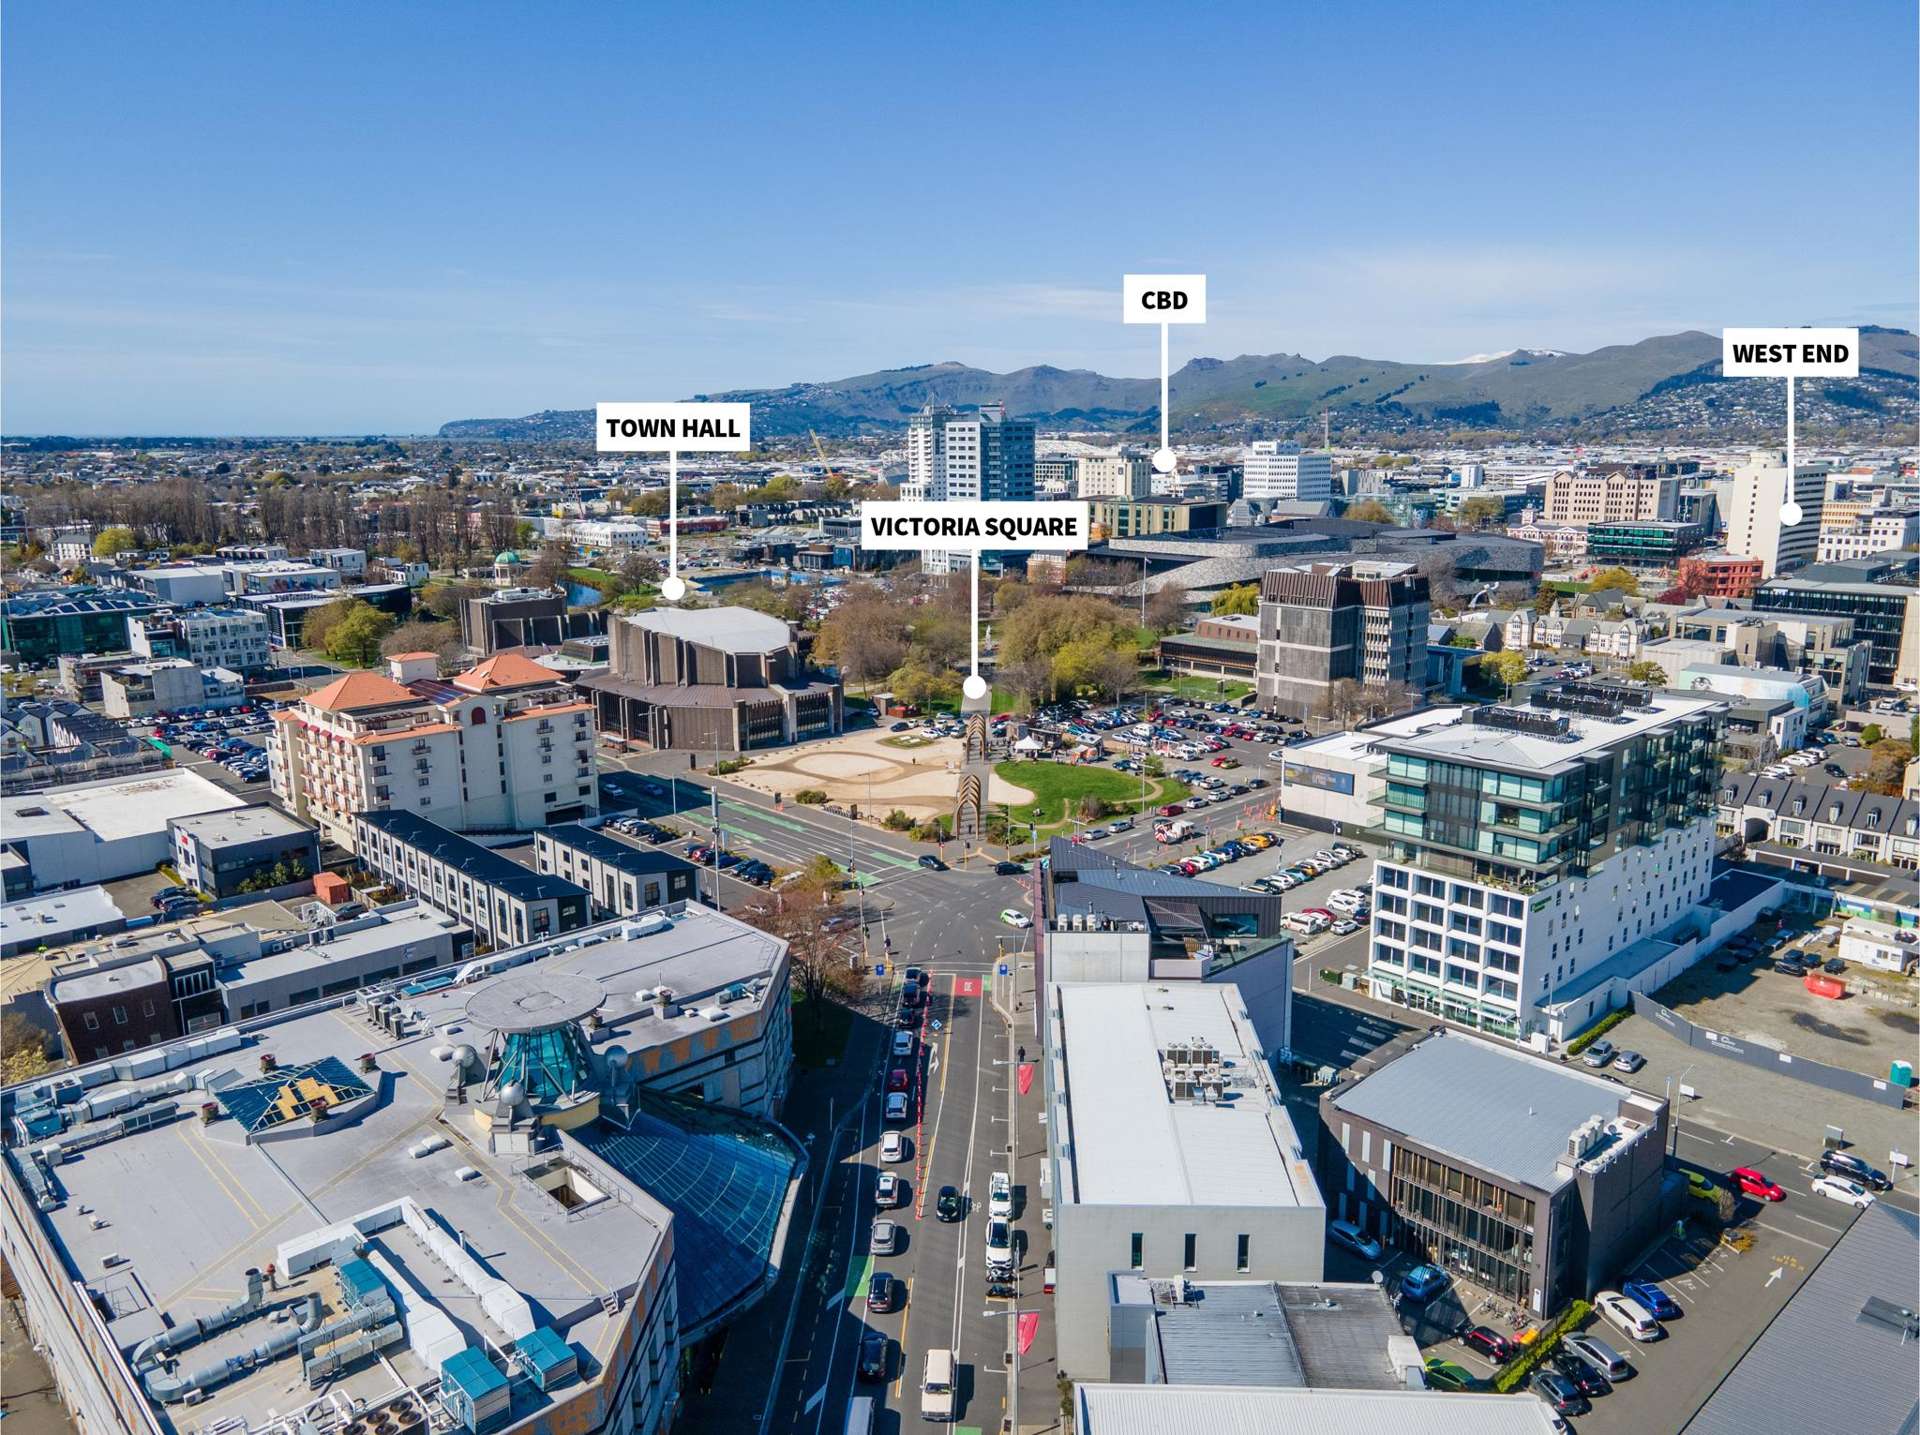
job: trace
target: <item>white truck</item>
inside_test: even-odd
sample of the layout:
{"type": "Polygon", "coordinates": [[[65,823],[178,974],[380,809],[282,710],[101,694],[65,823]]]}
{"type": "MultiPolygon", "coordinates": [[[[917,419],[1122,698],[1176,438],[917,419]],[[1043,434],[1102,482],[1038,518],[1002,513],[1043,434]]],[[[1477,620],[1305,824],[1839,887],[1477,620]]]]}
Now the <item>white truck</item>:
{"type": "Polygon", "coordinates": [[[1011,1218],[1013,1214],[1013,1192],[1010,1177],[1005,1171],[996,1171],[991,1174],[989,1190],[988,1213],[990,1217],[1011,1218]]]}
{"type": "Polygon", "coordinates": [[[1173,844],[1184,841],[1196,835],[1198,830],[1195,824],[1183,819],[1169,819],[1156,824],[1154,831],[1155,840],[1162,844],[1173,844]]]}

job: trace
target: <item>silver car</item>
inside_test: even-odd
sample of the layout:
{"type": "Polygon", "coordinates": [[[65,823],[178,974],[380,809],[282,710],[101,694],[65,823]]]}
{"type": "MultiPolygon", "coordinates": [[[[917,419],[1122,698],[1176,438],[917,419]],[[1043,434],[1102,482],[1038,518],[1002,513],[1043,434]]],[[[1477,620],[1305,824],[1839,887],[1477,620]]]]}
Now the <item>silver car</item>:
{"type": "Polygon", "coordinates": [[[881,1256],[894,1255],[899,1249],[901,1232],[898,1224],[891,1219],[876,1219],[872,1224],[870,1236],[870,1254],[881,1256]]]}

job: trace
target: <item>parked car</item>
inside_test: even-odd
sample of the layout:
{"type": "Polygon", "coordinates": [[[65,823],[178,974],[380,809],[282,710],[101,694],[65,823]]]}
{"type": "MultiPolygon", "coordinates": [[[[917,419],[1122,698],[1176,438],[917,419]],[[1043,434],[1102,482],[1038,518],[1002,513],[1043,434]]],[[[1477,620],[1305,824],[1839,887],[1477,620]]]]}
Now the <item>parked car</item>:
{"type": "Polygon", "coordinates": [[[1356,921],[1349,917],[1340,917],[1333,922],[1330,929],[1333,934],[1339,936],[1349,935],[1361,930],[1360,924],[1356,921]]]}
{"type": "Polygon", "coordinates": [[[1616,1049],[1610,1041],[1601,1038],[1589,1045],[1581,1054],[1582,1063],[1592,1069],[1604,1069],[1612,1062],[1617,1053],[1616,1049]]]}
{"type": "Polygon", "coordinates": [[[1811,1189],[1817,1194],[1862,1209],[1875,1203],[1876,1197],[1860,1183],[1844,1177],[1834,1176],[1824,1176],[1811,1181],[1811,1189]]]}
{"type": "Polygon", "coordinates": [[[914,1033],[910,1031],[897,1031],[893,1035],[891,1045],[892,1055],[896,1057],[903,1057],[911,1055],[914,1045],[914,1033]]]}
{"type": "Polygon", "coordinates": [[[1383,1258],[1383,1248],[1378,1240],[1365,1234],[1355,1223],[1342,1220],[1335,1220],[1328,1223],[1327,1232],[1330,1239],[1336,1244],[1369,1261],[1377,1261],[1383,1258]]]}
{"type": "Polygon", "coordinates": [[[1554,1370],[1540,1370],[1534,1376],[1530,1386],[1557,1415],[1581,1415],[1591,1408],[1589,1402],[1565,1376],[1554,1370]]]}
{"type": "Polygon", "coordinates": [[[1683,1313],[1677,1302],[1656,1282],[1641,1280],[1623,1283],[1622,1293],[1639,1304],[1657,1320],[1664,1321],[1681,1317],[1683,1313]]]}
{"type": "Polygon", "coordinates": [[[1010,1269],[1014,1261],[1012,1222],[1002,1218],[990,1218],[987,1223],[985,1242],[985,1260],[989,1272],[1010,1269]]]}
{"type": "Polygon", "coordinates": [[[1456,1363],[1435,1356],[1426,1358],[1424,1369],[1425,1380],[1429,1388],[1445,1391],[1466,1391],[1474,1385],[1474,1378],[1470,1371],[1456,1363]]]}
{"type": "Polygon", "coordinates": [[[1611,1392],[1611,1383],[1583,1360],[1563,1350],[1555,1353],[1551,1361],[1552,1371],[1562,1377],[1576,1389],[1580,1395],[1589,1399],[1597,1398],[1611,1392]]]}
{"type": "Polygon", "coordinates": [[[1645,1342],[1659,1339],[1664,1333],[1660,1325],[1640,1303],[1617,1291],[1600,1291],[1593,1303],[1602,1316],[1634,1340],[1645,1342]]]}
{"type": "Polygon", "coordinates": [[[1744,1194],[1771,1202],[1784,1201],[1786,1194],[1783,1188],[1752,1167],[1733,1168],[1729,1175],[1734,1185],[1744,1194]]]}
{"type": "Polygon", "coordinates": [[[1446,1289],[1450,1279],[1443,1270],[1431,1264],[1422,1264],[1414,1267],[1402,1277],[1400,1290],[1403,1297],[1418,1302],[1425,1302],[1446,1289]]]}
{"type": "Polygon", "coordinates": [[[901,1066],[890,1069],[887,1081],[887,1091],[892,1092],[904,1092],[908,1090],[910,1083],[909,1072],[901,1066]]]}
{"type": "Polygon", "coordinates": [[[1611,1383],[1618,1383],[1635,1373],[1627,1359],[1603,1339],[1594,1334],[1580,1334],[1566,1337],[1561,1348],[1583,1362],[1611,1383]]]}
{"type": "Polygon", "coordinates": [[[1460,1337],[1462,1343],[1497,1364],[1505,1363],[1519,1353],[1521,1347],[1514,1340],[1484,1325],[1477,1325],[1464,1332],[1460,1337]]]}
{"type": "Polygon", "coordinates": [[[1631,1074],[1637,1072],[1646,1065],[1646,1060],[1640,1053],[1630,1050],[1621,1050],[1611,1063],[1612,1069],[1631,1074]]]}
{"type": "Polygon", "coordinates": [[[1875,1191],[1890,1190],[1892,1183],[1887,1175],[1860,1158],[1849,1153],[1835,1150],[1823,1150],[1819,1160],[1819,1166],[1823,1171],[1850,1179],[1875,1191]]]}

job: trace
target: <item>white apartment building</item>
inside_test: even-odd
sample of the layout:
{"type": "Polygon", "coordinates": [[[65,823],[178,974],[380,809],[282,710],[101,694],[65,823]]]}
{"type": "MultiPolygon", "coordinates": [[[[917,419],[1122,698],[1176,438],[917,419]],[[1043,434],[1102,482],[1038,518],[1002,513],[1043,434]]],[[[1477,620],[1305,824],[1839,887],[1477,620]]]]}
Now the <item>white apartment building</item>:
{"type": "Polygon", "coordinates": [[[1798,462],[1789,493],[1785,459],[1780,453],[1755,449],[1746,464],[1735,471],[1726,513],[1726,547],[1729,552],[1761,561],[1766,579],[1815,561],[1818,556],[1823,510],[1831,465],[1823,461],[1798,462]],[[1782,509],[1790,498],[1800,508],[1799,522],[1790,526],[1783,522],[1782,509]]]}
{"type": "MultiPolygon", "coordinates": [[[[268,560],[230,563],[224,566],[227,593],[236,596],[283,593],[332,591],[341,588],[342,572],[320,564],[295,561],[268,560]]],[[[361,566],[364,572],[364,553],[361,566]]]]}
{"type": "Polygon", "coordinates": [[[90,524],[55,529],[51,532],[46,545],[47,554],[55,564],[65,567],[83,563],[92,557],[93,530],[90,524]]]}
{"type": "Polygon", "coordinates": [[[1147,456],[1123,451],[1093,456],[1083,456],[1078,460],[1075,497],[1083,499],[1139,499],[1151,496],[1153,475],[1151,461],[1147,456]]]}
{"type": "Polygon", "coordinates": [[[1315,501],[1330,497],[1332,490],[1332,457],[1326,452],[1304,452],[1298,444],[1273,441],[1254,441],[1243,456],[1243,496],[1249,500],[1269,499],[1315,501]]]}
{"type": "Polygon", "coordinates": [[[649,544],[649,526],[644,520],[631,517],[608,519],[579,519],[568,524],[568,537],[580,548],[590,551],[626,551],[649,544]]]}
{"type": "Polygon", "coordinates": [[[568,682],[518,653],[503,653],[448,681],[438,680],[431,655],[391,659],[390,676],[356,671],[320,689],[293,707],[278,711],[268,745],[271,788],[284,809],[319,826],[325,839],[355,851],[355,813],[399,809],[457,831],[525,831],[598,812],[596,729],[591,704],[577,701],[568,682]]]}
{"type": "Polygon", "coordinates": [[[365,578],[367,567],[367,556],[364,550],[350,547],[319,548],[311,551],[306,557],[312,565],[329,568],[339,574],[343,578],[357,582],[365,578]]]}
{"type": "MultiPolygon", "coordinates": [[[[995,404],[965,414],[943,405],[929,405],[910,419],[908,435],[908,471],[901,498],[907,502],[1032,501],[1034,494],[1034,423],[1006,417],[1004,406],[995,404]]],[[[935,550],[922,553],[923,572],[946,573],[971,566],[972,553],[935,550]]]]}
{"type": "Polygon", "coordinates": [[[1847,562],[1920,544],[1920,509],[1874,511],[1862,514],[1845,527],[1823,526],[1818,533],[1818,562],[1847,562]]]}
{"type": "Polygon", "coordinates": [[[1519,1037],[1553,1028],[1542,1009],[1559,1004],[1603,964],[1638,944],[1656,943],[1689,921],[1712,885],[1719,738],[1726,706],[1713,698],[1633,691],[1619,705],[1580,691],[1563,698],[1548,690],[1525,707],[1461,708],[1436,711],[1418,732],[1407,719],[1372,744],[1386,759],[1380,828],[1389,856],[1377,863],[1368,975],[1372,995],[1504,1036],[1519,1037]]]}
{"type": "Polygon", "coordinates": [[[129,648],[140,657],[153,658],[155,645],[166,647],[169,640],[185,647],[183,655],[200,666],[219,666],[244,672],[267,667],[270,661],[270,630],[266,615],[252,609],[217,607],[190,609],[168,614],[144,615],[129,619],[129,648]]]}

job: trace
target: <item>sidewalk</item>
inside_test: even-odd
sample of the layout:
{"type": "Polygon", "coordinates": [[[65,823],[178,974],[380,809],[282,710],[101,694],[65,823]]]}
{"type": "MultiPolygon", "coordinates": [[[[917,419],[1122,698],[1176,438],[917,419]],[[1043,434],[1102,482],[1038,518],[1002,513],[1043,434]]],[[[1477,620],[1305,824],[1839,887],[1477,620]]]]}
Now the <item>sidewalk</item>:
{"type": "Polygon", "coordinates": [[[1013,1028],[1011,1047],[1024,1048],[1034,1069],[1030,1088],[1025,1096],[1018,1095],[1017,1068],[1010,1089],[1015,1102],[1013,1178],[1025,1192],[1020,1222],[1033,1255],[1020,1273],[1019,1310],[1042,1312],[1038,1330],[1027,1352],[1018,1357],[1017,1435],[1061,1431],[1053,1299],[1041,1291],[1045,1268],[1051,1264],[1052,1234],[1043,1223],[1044,1213],[1052,1204],[1052,1195],[1041,1186],[1047,1155],[1047,1129],[1041,1120],[1045,1098],[1040,1042],[1033,1029],[1036,1007],[1033,960],[1029,952],[1008,978],[994,977],[993,1002],[1002,1019],[1013,1028]]]}

